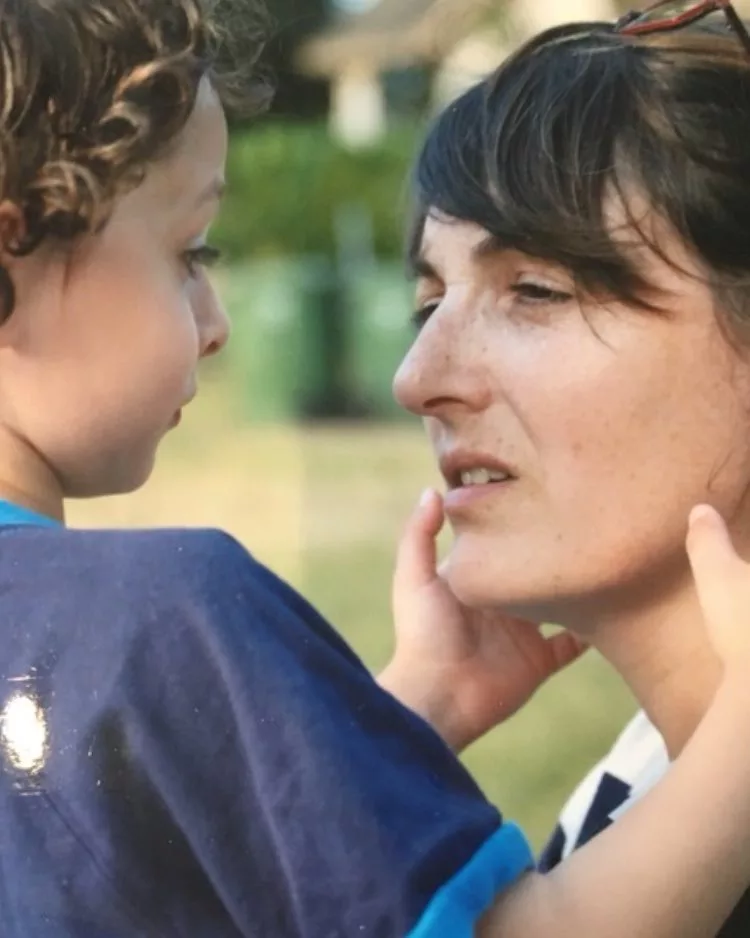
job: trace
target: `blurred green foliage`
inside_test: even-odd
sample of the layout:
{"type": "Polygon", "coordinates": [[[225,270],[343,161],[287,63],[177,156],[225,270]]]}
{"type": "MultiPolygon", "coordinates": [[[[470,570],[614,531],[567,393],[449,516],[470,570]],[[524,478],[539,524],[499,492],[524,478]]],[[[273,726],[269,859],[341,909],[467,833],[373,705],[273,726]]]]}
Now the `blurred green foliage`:
{"type": "Polygon", "coordinates": [[[325,125],[294,125],[270,122],[257,129],[237,131],[232,135],[228,165],[229,194],[214,232],[213,240],[231,262],[249,257],[273,257],[304,254],[334,255],[341,242],[342,219],[355,217],[366,221],[366,242],[378,258],[399,257],[403,246],[404,215],[408,205],[408,177],[421,133],[419,126],[395,128],[373,147],[351,150],[334,140],[325,125]]]}

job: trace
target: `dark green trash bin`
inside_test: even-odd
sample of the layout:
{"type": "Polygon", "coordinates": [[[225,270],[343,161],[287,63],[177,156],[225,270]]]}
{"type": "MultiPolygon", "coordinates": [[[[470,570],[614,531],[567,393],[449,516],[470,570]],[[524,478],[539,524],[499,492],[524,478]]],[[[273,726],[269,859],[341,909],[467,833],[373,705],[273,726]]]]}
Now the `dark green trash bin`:
{"type": "Polygon", "coordinates": [[[351,346],[350,369],[359,394],[373,416],[388,419],[403,418],[408,420],[409,415],[398,406],[392,395],[392,381],[399,366],[414,340],[414,330],[410,321],[413,308],[413,287],[407,280],[402,265],[395,263],[380,263],[352,273],[347,279],[348,319],[351,346]]]}
{"type": "Polygon", "coordinates": [[[309,415],[319,401],[327,401],[331,396],[331,373],[329,340],[325,333],[324,310],[331,287],[331,268],[325,259],[311,258],[256,261],[234,268],[228,272],[222,291],[233,326],[230,356],[232,371],[243,390],[245,402],[244,411],[250,421],[271,423],[296,421],[309,415]]]}

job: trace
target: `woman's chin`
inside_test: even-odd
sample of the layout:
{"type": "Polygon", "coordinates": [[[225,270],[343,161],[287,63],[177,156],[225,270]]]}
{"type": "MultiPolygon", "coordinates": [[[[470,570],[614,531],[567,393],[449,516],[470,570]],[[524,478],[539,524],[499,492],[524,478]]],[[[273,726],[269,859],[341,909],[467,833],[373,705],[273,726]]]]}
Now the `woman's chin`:
{"type": "Polygon", "coordinates": [[[503,607],[519,598],[519,585],[516,581],[515,572],[507,569],[505,565],[488,556],[487,551],[468,550],[458,541],[446,559],[443,570],[445,578],[452,592],[461,603],[470,608],[503,607]]]}
{"type": "Polygon", "coordinates": [[[490,608],[500,610],[511,616],[541,623],[551,621],[552,608],[559,596],[551,596],[549,587],[554,578],[545,575],[539,564],[514,552],[504,559],[496,547],[493,552],[486,543],[477,543],[474,538],[461,536],[455,542],[445,562],[443,570],[446,581],[456,598],[466,607],[480,609],[490,608]]]}

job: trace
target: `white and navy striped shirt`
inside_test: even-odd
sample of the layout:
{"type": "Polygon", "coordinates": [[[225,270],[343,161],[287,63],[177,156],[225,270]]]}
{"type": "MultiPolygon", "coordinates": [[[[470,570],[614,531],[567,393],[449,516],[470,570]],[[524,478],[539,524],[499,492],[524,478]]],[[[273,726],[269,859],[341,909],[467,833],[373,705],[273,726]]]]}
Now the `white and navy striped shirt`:
{"type": "MultiPolygon", "coordinates": [[[[540,871],[548,871],[614,822],[653,787],[669,768],[667,751],[662,737],[643,712],[639,712],[622,733],[607,756],[589,773],[564,807],[553,835],[540,857],[539,866],[540,871]]],[[[745,896],[717,938],[750,938],[750,891],[745,896]]]]}

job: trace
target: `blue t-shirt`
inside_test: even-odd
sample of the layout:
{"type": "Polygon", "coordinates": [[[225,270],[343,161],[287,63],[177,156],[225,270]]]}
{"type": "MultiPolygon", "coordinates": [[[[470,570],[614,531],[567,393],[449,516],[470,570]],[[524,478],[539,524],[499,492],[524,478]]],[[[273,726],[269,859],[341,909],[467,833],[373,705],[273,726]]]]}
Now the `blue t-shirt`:
{"type": "Polygon", "coordinates": [[[502,819],[433,730],[380,689],[346,644],[308,604],[224,533],[209,530],[69,531],[0,503],[0,934],[5,938],[113,938],[139,936],[201,938],[466,938],[491,897],[531,866],[531,855],[519,830],[502,819]]]}

